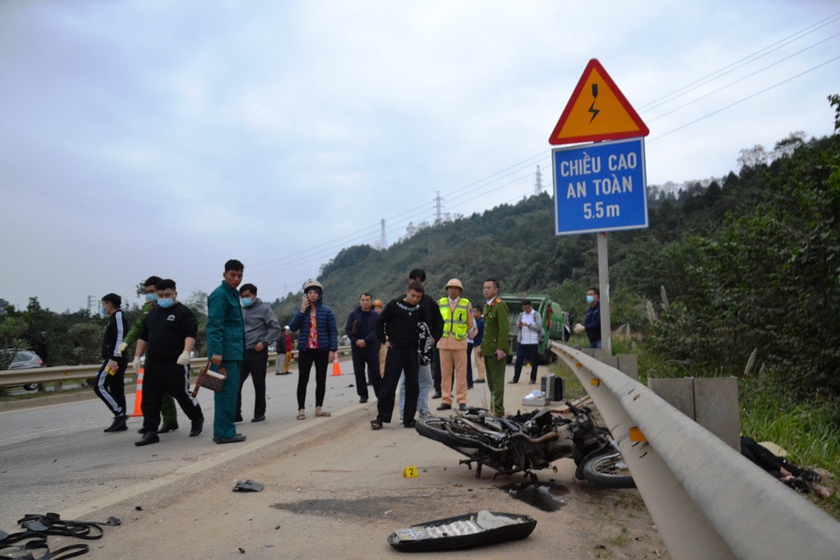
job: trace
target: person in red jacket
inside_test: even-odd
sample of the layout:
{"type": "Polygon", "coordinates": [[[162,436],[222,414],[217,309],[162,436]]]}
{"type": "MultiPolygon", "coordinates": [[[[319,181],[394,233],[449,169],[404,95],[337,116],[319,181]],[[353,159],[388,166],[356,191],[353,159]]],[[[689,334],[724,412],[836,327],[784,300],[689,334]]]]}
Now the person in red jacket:
{"type": "Polygon", "coordinates": [[[290,374],[289,368],[292,357],[293,347],[293,340],[290,328],[287,324],[284,328],[282,333],[277,342],[277,351],[278,355],[277,362],[276,375],[286,375],[290,374]],[[284,354],[284,362],[281,367],[279,354],[284,354]]]}

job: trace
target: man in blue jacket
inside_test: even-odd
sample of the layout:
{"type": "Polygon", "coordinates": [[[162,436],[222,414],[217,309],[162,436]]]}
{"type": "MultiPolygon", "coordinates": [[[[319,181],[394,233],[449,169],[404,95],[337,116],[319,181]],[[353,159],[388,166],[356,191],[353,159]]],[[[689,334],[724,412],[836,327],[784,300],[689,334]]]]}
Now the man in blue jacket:
{"type": "Polygon", "coordinates": [[[244,266],[239,260],[231,259],[225,263],[222,283],[208,296],[208,319],[206,328],[207,342],[207,353],[213,365],[222,367],[226,370],[227,378],[221,390],[215,393],[214,402],[214,440],[219,444],[245,441],[246,436],[236,433],[235,420],[236,407],[240,384],[240,362],[245,359],[244,326],[239,293],[237,289],[242,280],[244,270],[244,266]]]}
{"type": "Polygon", "coordinates": [[[345,327],[345,333],[350,338],[351,351],[358,395],[361,403],[367,403],[369,396],[365,374],[365,367],[367,366],[369,382],[373,388],[374,393],[378,399],[381,379],[380,373],[379,352],[380,345],[376,336],[376,321],[379,314],[372,310],[372,295],[364,292],[360,297],[360,305],[349,315],[345,327]]]}
{"type": "Polygon", "coordinates": [[[588,338],[590,342],[590,348],[602,348],[601,324],[600,313],[599,289],[593,287],[588,290],[586,299],[590,306],[586,313],[584,326],[588,338]]]}

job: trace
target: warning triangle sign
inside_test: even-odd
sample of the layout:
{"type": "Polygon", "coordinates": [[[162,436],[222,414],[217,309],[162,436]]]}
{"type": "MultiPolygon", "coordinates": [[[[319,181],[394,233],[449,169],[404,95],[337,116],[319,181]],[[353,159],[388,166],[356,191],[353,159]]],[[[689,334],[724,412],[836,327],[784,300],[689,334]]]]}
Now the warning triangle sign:
{"type": "Polygon", "coordinates": [[[590,59],[573,93],[549,139],[551,145],[608,140],[647,136],[650,131],[607,73],[597,59],[590,59]]]}

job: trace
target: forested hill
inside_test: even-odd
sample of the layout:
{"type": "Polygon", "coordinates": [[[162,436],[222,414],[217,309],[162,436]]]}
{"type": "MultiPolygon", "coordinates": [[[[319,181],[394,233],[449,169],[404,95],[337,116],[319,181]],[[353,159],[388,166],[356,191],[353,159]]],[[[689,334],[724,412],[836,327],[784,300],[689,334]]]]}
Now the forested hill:
{"type": "MultiPolygon", "coordinates": [[[[820,388],[839,394],[840,339],[840,135],[805,140],[803,134],[791,134],[767,153],[760,145],[740,152],[741,171],[716,180],[692,182],[677,190],[649,188],[650,228],[609,234],[610,282],[613,326],[629,322],[633,329],[647,332],[646,347],[685,369],[731,374],[743,372],[746,362],[779,370],[796,367],[797,390],[820,388]],[[654,324],[648,320],[648,300],[658,316],[654,324]]],[[[501,205],[481,213],[428,227],[382,251],[366,245],[346,248],[322,268],[319,280],[325,285],[325,302],[334,309],[341,327],[364,290],[385,301],[403,293],[410,269],[421,266],[427,273],[427,292],[436,298],[444,295],[443,287],[451,276],[463,281],[468,299],[481,302],[481,285],[488,276],[499,279],[503,292],[547,292],[575,317],[582,318],[586,288],[598,284],[596,235],[553,236],[553,203],[547,193],[510,205],[501,205]]],[[[275,304],[281,321],[288,321],[300,301],[299,293],[275,304]]],[[[840,98],[831,104],[840,112],[840,98]]]]}
{"type": "MultiPolygon", "coordinates": [[[[584,297],[587,288],[598,283],[596,236],[591,234],[558,237],[554,235],[553,197],[544,193],[523,200],[514,205],[501,205],[485,212],[428,227],[384,250],[362,245],[345,248],[322,268],[319,278],[326,290],[325,302],[334,310],[341,324],[355,306],[360,292],[367,291],[384,301],[399,296],[406,287],[408,272],[417,266],[427,271],[427,291],[435,298],[444,295],[443,287],[449,278],[458,277],[463,283],[469,300],[481,301],[481,284],[488,277],[498,278],[503,292],[547,292],[575,316],[585,311],[584,297]]],[[[766,182],[750,167],[745,167],[739,176],[733,173],[722,179],[691,182],[676,188],[650,187],[649,192],[651,229],[609,234],[609,249],[615,325],[629,321],[638,327],[645,314],[638,304],[640,298],[659,299],[660,285],[677,286],[664,277],[662,270],[650,269],[646,262],[659,262],[658,256],[663,246],[691,235],[705,235],[719,228],[727,213],[749,212],[762,197],[766,182]],[[633,256],[633,267],[641,266],[642,275],[623,265],[629,251],[633,256]],[[646,252],[655,256],[649,261],[645,256],[646,252]]],[[[299,303],[300,293],[274,306],[282,321],[288,321],[299,303]]],[[[769,156],[757,147],[746,151],[751,160],[765,159],[769,156]]],[[[803,145],[802,139],[795,139],[794,144],[803,145]]]]}
{"type": "MultiPolygon", "coordinates": [[[[482,301],[481,286],[486,277],[495,277],[500,281],[503,291],[533,291],[557,293],[564,280],[574,277],[597,278],[594,235],[558,238],[553,235],[553,214],[551,198],[546,193],[522,201],[515,205],[502,205],[479,214],[421,229],[410,238],[397,242],[385,250],[377,250],[367,245],[355,246],[344,249],[331,261],[323,266],[319,279],[325,286],[325,301],[335,312],[341,323],[357,303],[359,294],[364,291],[371,292],[375,297],[386,301],[403,293],[407,285],[409,270],[422,267],[427,273],[426,290],[435,299],[444,295],[444,285],[450,278],[458,277],[465,286],[465,296],[474,301],[482,301]]],[[[282,319],[290,314],[299,301],[298,294],[289,302],[283,302],[278,312],[282,319]]]]}
{"type": "MultiPolygon", "coordinates": [[[[405,289],[411,268],[424,268],[427,274],[426,290],[435,298],[444,296],[444,284],[451,278],[458,277],[465,286],[465,296],[474,301],[482,301],[481,286],[486,278],[493,277],[500,281],[502,292],[531,292],[548,293],[574,314],[585,312],[585,289],[598,283],[596,238],[594,234],[554,236],[554,204],[551,195],[545,193],[522,200],[515,205],[501,205],[484,212],[422,229],[411,237],[397,242],[385,250],[378,250],[366,244],[344,248],[328,263],[322,266],[318,279],[325,285],[325,302],[335,311],[340,323],[356,305],[360,293],[366,291],[384,301],[399,296],[405,289]]],[[[662,244],[680,238],[687,232],[700,232],[722,222],[725,212],[748,202],[740,177],[732,174],[723,181],[692,182],[679,191],[653,187],[649,196],[651,229],[609,234],[610,269],[622,262],[629,248],[637,244],[648,246],[651,238],[662,244]]],[[[288,321],[301,298],[299,293],[274,306],[281,320],[288,321]]],[[[623,274],[611,269],[612,291],[620,294],[623,274]]],[[[646,297],[658,297],[659,289],[657,285],[653,291],[646,297]]]]}

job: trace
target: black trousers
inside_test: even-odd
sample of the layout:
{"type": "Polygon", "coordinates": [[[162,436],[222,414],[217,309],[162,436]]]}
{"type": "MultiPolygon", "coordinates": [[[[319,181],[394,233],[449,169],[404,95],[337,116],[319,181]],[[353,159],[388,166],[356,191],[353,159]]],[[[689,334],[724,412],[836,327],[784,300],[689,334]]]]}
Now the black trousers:
{"type": "Polygon", "coordinates": [[[513,381],[518,382],[523,365],[528,360],[531,364],[530,381],[535,382],[537,377],[538,362],[539,354],[539,344],[520,344],[517,349],[513,381]]]}
{"type": "Polygon", "coordinates": [[[395,394],[401,374],[405,374],[405,405],[403,417],[404,424],[410,424],[414,419],[419,393],[419,382],[418,377],[419,365],[417,347],[407,348],[400,348],[390,347],[387,353],[384,376],[380,390],[377,405],[377,420],[388,424],[391,420],[395,403],[395,394]]]}
{"type": "MultiPolygon", "coordinates": [[[[441,370],[440,355],[439,351],[435,345],[433,352],[433,383],[434,389],[436,394],[442,394],[442,389],[441,385],[442,381],[441,370]]],[[[449,389],[451,393],[451,386],[449,389]]]]}
{"type": "Polygon", "coordinates": [[[97,375],[94,387],[94,391],[97,395],[108,407],[115,416],[126,414],[126,403],[124,385],[124,376],[127,366],[127,358],[122,357],[117,359],[118,369],[116,373],[112,375],[106,372],[105,369],[111,358],[105,359],[97,375]]]}
{"type": "Polygon", "coordinates": [[[143,414],[143,428],[149,430],[157,430],[161,420],[161,408],[164,394],[168,393],[176,400],[190,420],[204,419],[199,403],[189,392],[189,368],[178,364],[174,361],[151,361],[146,359],[143,386],[143,396],[141,407],[143,414]]]}
{"type": "Polygon", "coordinates": [[[357,394],[364,399],[368,399],[369,395],[365,373],[366,366],[367,368],[367,374],[375,395],[379,397],[381,382],[381,377],[379,371],[379,347],[373,347],[369,346],[364,348],[353,346],[351,351],[355,378],[357,389],[357,394]]]}
{"type": "Polygon", "coordinates": [[[261,351],[257,351],[253,349],[246,350],[245,360],[241,363],[239,394],[237,398],[236,417],[241,417],[242,389],[250,373],[252,378],[255,392],[254,418],[264,416],[266,411],[266,386],[265,382],[267,369],[268,353],[267,347],[261,351]]]}
{"type": "Polygon", "coordinates": [[[316,350],[306,349],[299,352],[298,360],[299,362],[299,375],[297,389],[297,393],[298,409],[305,409],[306,392],[309,380],[312,365],[315,364],[316,376],[316,384],[315,403],[316,407],[322,407],[326,389],[326,379],[329,360],[329,350],[316,350]]]}

